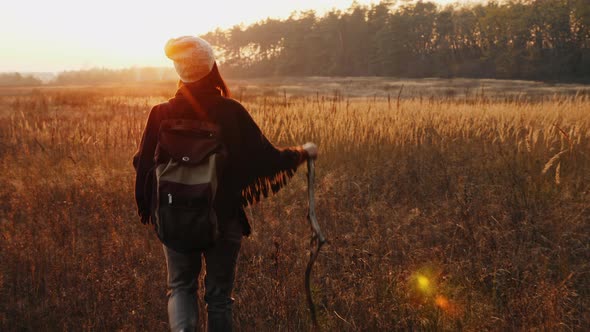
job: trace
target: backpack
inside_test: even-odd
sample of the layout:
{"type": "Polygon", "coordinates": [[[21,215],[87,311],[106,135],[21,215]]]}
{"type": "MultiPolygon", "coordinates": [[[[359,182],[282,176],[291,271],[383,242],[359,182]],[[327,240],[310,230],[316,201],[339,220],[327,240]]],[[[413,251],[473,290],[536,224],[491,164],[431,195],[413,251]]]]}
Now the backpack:
{"type": "Polygon", "coordinates": [[[222,164],[226,156],[226,151],[221,141],[219,129],[216,125],[205,121],[182,119],[166,119],[161,122],[155,154],[154,178],[152,219],[155,225],[157,236],[164,245],[178,252],[192,252],[206,249],[213,246],[218,236],[217,217],[214,208],[215,198],[222,164]]]}

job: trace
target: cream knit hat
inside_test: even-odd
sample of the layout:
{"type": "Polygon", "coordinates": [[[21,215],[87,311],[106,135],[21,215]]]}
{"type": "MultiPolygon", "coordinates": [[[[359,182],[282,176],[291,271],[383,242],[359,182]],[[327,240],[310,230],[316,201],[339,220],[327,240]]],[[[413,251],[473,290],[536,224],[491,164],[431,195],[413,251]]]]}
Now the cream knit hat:
{"type": "Polygon", "coordinates": [[[174,61],[175,68],[181,80],[186,83],[195,82],[207,75],[213,67],[215,59],[212,47],[208,42],[198,37],[192,36],[184,36],[182,37],[170,39],[166,44],[164,49],[167,57],[174,61]]]}

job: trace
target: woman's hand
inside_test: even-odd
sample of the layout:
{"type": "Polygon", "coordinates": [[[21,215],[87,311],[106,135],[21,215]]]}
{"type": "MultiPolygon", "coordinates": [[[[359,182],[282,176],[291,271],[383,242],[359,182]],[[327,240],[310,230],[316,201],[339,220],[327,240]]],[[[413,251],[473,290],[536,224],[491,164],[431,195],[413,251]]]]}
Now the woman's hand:
{"type": "Polygon", "coordinates": [[[316,159],[318,154],[318,148],[316,144],[311,142],[306,142],[302,147],[307,153],[308,157],[312,159],[316,159]]]}

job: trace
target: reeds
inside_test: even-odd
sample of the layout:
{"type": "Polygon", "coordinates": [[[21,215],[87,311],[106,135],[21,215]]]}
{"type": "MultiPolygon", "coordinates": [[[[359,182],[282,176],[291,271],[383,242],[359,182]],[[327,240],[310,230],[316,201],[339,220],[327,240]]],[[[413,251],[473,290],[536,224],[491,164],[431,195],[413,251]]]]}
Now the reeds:
{"type": "MultiPolygon", "coordinates": [[[[241,95],[242,101],[271,141],[282,147],[314,140],[321,148],[317,166],[317,217],[330,241],[316,262],[312,284],[320,324],[327,330],[580,330],[589,323],[590,197],[590,101],[584,94],[528,101],[486,97],[397,97],[394,108],[389,97],[349,98],[345,94],[289,96],[282,89],[274,95],[241,95]]],[[[130,163],[151,105],[165,100],[161,87],[151,90],[38,90],[34,93],[0,97],[0,262],[0,330],[138,330],[167,331],[164,260],[160,244],[150,230],[139,223],[133,199],[134,172],[130,163]]],[[[274,197],[248,210],[255,233],[243,242],[235,289],[235,326],[241,330],[306,330],[311,328],[302,285],[310,233],[307,223],[304,168],[291,184],[274,197]]],[[[201,300],[201,323],[205,303],[201,300]]]]}

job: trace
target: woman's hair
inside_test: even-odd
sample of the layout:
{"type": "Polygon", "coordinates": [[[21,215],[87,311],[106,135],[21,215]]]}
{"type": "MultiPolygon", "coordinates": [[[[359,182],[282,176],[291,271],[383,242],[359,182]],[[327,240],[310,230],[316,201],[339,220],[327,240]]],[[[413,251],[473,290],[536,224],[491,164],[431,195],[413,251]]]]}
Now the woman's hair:
{"type": "MultiPolygon", "coordinates": [[[[221,76],[217,66],[216,62],[215,62],[210,72],[204,77],[195,83],[199,85],[199,86],[210,87],[214,88],[220,91],[224,97],[228,98],[231,97],[230,91],[225,82],[221,76]]],[[[178,85],[179,88],[184,85],[190,85],[194,83],[185,83],[179,80],[178,85]]]]}

